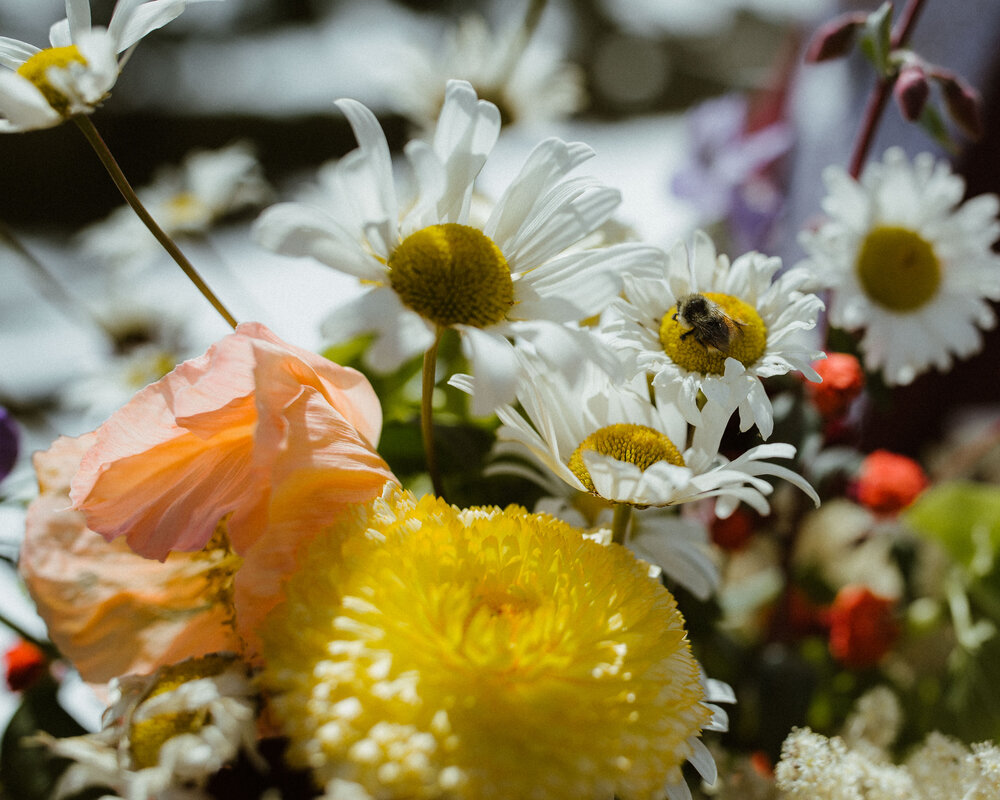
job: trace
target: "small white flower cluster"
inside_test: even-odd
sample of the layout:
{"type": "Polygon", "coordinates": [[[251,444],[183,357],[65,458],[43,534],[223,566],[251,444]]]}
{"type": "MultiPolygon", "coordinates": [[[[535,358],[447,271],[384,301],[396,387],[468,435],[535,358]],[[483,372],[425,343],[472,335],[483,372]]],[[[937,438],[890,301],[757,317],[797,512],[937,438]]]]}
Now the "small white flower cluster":
{"type": "Polygon", "coordinates": [[[886,751],[895,738],[900,722],[899,702],[888,689],[881,687],[860,698],[854,713],[845,726],[844,737],[827,738],[806,728],[794,730],[783,743],[781,759],[775,769],[776,784],[784,800],[931,800],[944,797],[984,800],[1000,796],[1000,749],[990,741],[968,746],[938,732],[931,733],[899,766],[891,762],[886,751]]]}

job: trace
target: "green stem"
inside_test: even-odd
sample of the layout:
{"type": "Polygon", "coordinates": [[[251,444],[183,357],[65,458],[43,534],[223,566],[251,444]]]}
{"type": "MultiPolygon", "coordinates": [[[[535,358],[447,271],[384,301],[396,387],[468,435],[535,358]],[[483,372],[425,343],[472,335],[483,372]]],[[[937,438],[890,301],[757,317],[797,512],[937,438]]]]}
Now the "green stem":
{"type": "Polygon", "coordinates": [[[547,0],[529,0],[526,8],[524,20],[518,33],[505,57],[502,68],[497,73],[501,82],[505,80],[512,73],[535,32],[547,4],[547,0]]]}
{"type": "Polygon", "coordinates": [[[433,434],[433,395],[435,386],[437,354],[444,329],[439,327],[436,332],[434,341],[425,353],[423,360],[421,409],[421,429],[428,472],[430,476],[434,493],[439,497],[443,497],[443,492],[440,475],[437,464],[433,434]]]}
{"type": "Polygon", "coordinates": [[[171,238],[160,227],[142,204],[104,141],[87,115],[78,114],[72,118],[96,153],[126,201],[158,241],[202,294],[230,326],[235,329],[238,324],[236,320],[208,286],[171,238]]]}
{"type": "Polygon", "coordinates": [[[612,542],[617,544],[624,545],[627,538],[633,512],[633,505],[626,503],[619,503],[614,505],[614,512],[612,526],[612,542]]]}

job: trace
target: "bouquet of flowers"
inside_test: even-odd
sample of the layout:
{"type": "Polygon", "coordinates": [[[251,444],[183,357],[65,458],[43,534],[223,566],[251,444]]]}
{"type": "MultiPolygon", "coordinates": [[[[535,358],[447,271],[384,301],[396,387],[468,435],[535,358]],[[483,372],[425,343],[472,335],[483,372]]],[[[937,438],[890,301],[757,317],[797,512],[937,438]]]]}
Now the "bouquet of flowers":
{"type": "MultiPolygon", "coordinates": [[[[965,197],[965,180],[931,153],[870,152],[888,102],[943,143],[984,134],[978,94],[963,77],[908,47],[926,0],[848,13],[818,26],[801,55],[806,65],[852,58],[873,86],[846,166],[825,166],[826,195],[797,236],[801,257],[779,259],[785,162],[794,136],[785,91],[766,92],[765,115],[734,94],[712,100],[687,115],[698,157],[675,174],[673,191],[703,212],[698,225],[662,247],[616,217],[630,188],[578,173],[596,152],[587,143],[539,135],[512,166],[505,142],[584,106],[582,73],[533,49],[547,3],[532,0],[514,25],[497,34],[476,17],[460,23],[437,62],[412,52],[399,108],[416,124],[404,144],[366,103],[337,100],[355,148],[319,169],[307,190],[279,203],[248,143],[195,153],[135,192],[93,121],[141,39],[176,19],[193,0],[119,0],[107,28],[92,25],[89,0],[69,0],[47,48],[0,38],[0,129],[11,134],[74,123],[129,204],[85,231],[71,246],[111,269],[119,293],[156,268],[161,246],[232,331],[185,360],[168,304],[140,334],[122,314],[96,315],[135,391],[104,419],[108,403],[91,381],[66,392],[62,413],[95,429],[56,437],[29,458],[38,489],[9,489],[3,506],[24,521],[10,557],[44,627],[2,617],[18,637],[7,652],[7,681],[17,699],[0,750],[0,794],[6,798],[329,798],[333,800],[595,800],[1000,797],[1000,561],[1000,420],[995,409],[962,418],[926,450],[881,446],[871,427],[899,412],[900,390],[979,352],[1000,296],[998,197],[965,197]],[[261,210],[238,234],[259,251],[338,272],[349,288],[321,323],[324,348],[293,345],[277,326],[248,320],[185,255],[220,219],[261,210]],[[76,691],[103,709],[97,725],[67,699],[76,691]]],[[[742,24],[749,4],[729,0],[708,11],[680,2],[661,13],[672,33],[742,24]]],[[[14,470],[30,415],[17,407],[0,415],[0,468],[14,470]]],[[[611,23],[658,12],[606,1],[599,12],[611,23]]],[[[5,230],[7,246],[53,282],[42,261],[5,230]]]]}

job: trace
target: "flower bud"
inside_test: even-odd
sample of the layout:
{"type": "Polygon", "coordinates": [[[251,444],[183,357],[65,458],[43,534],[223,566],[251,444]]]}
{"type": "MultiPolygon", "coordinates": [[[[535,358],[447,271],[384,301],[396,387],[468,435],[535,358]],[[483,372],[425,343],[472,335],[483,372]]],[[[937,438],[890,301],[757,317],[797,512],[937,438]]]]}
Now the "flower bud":
{"type": "Polygon", "coordinates": [[[831,20],[819,27],[810,42],[805,55],[806,63],[813,63],[843,57],[849,52],[854,43],[858,29],[864,25],[866,20],[866,15],[862,13],[849,13],[831,20]]]}
{"type": "Polygon", "coordinates": [[[25,640],[20,640],[4,653],[7,684],[11,691],[22,691],[31,687],[43,674],[47,665],[47,658],[40,648],[34,644],[25,640]]]}
{"type": "Polygon", "coordinates": [[[829,353],[826,359],[812,364],[823,381],[816,383],[807,383],[807,390],[810,400],[825,419],[831,419],[844,416],[853,400],[862,392],[865,382],[864,372],[857,358],[849,353],[829,353]]]}
{"type": "Polygon", "coordinates": [[[894,85],[894,96],[904,118],[909,121],[917,121],[922,113],[930,92],[930,86],[923,68],[915,64],[911,64],[902,68],[894,85]]]}
{"type": "Polygon", "coordinates": [[[860,669],[875,666],[891,648],[899,634],[899,625],[894,612],[895,600],[877,595],[865,586],[846,586],[839,591],[830,610],[829,650],[834,657],[847,668],[860,669]]]}
{"type": "Polygon", "coordinates": [[[884,450],[877,450],[868,455],[862,463],[855,489],[858,502],[876,512],[882,514],[894,514],[911,504],[928,485],[928,478],[918,463],[908,457],[884,450]]]}
{"type": "Polygon", "coordinates": [[[977,140],[983,136],[983,125],[981,113],[981,98],[978,92],[961,78],[955,75],[947,74],[939,77],[945,101],[950,117],[966,136],[973,140],[977,140]]]}

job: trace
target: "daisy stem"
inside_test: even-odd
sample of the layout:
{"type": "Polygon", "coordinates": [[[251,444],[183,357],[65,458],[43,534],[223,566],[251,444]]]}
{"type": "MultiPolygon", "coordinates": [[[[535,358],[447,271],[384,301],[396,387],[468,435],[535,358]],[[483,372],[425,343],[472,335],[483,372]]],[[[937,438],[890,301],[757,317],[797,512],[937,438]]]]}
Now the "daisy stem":
{"type": "Polygon", "coordinates": [[[432,344],[425,353],[423,360],[421,410],[421,430],[428,472],[432,483],[433,490],[436,496],[443,497],[443,491],[440,475],[437,464],[433,434],[433,398],[436,375],[437,352],[445,329],[438,327],[432,344]]]}
{"type": "Polygon", "coordinates": [[[72,117],[106,169],[126,201],[162,246],[201,293],[232,328],[237,328],[237,321],[208,286],[168,234],[162,230],[143,205],[101,136],[87,115],[78,114],[72,117]]]}
{"type": "Polygon", "coordinates": [[[513,72],[524,51],[532,38],[547,4],[547,0],[529,0],[526,7],[524,20],[516,39],[508,52],[501,68],[497,73],[503,81],[513,72]]]}
{"type": "Polygon", "coordinates": [[[632,517],[633,507],[630,503],[617,503],[614,507],[612,526],[612,542],[617,544],[624,545],[626,541],[632,517]]]}
{"type": "MultiPolygon", "coordinates": [[[[861,173],[885,107],[887,103],[898,75],[892,74],[880,78],[869,97],[865,110],[861,126],[850,158],[848,171],[852,178],[857,179],[861,173]]],[[[900,17],[891,37],[891,49],[895,50],[904,47],[910,36],[926,0],[909,0],[900,17]]]]}

